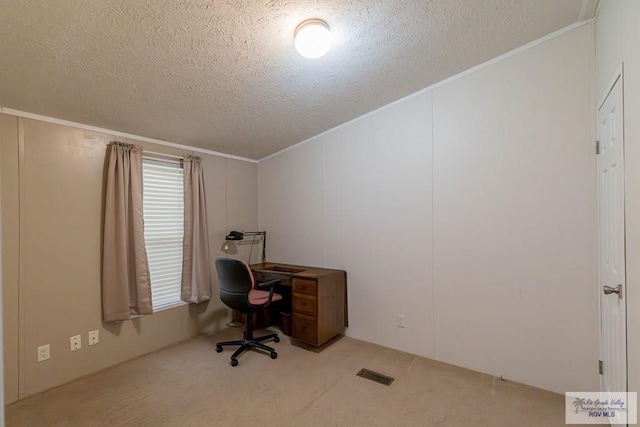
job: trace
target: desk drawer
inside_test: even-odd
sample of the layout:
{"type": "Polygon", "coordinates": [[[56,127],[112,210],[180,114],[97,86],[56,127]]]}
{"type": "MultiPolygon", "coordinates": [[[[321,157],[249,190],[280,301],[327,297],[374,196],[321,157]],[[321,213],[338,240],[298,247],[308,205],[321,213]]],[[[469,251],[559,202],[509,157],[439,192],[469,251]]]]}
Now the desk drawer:
{"type": "Polygon", "coordinates": [[[315,316],[317,315],[317,298],[314,296],[293,292],[292,309],[293,312],[299,312],[315,316]]]}
{"type": "Polygon", "coordinates": [[[293,338],[301,340],[312,344],[317,345],[317,326],[316,319],[312,317],[303,314],[293,313],[293,338]]]}
{"type": "Polygon", "coordinates": [[[312,295],[317,295],[317,282],[314,280],[301,278],[293,278],[293,291],[295,292],[312,295]]]}

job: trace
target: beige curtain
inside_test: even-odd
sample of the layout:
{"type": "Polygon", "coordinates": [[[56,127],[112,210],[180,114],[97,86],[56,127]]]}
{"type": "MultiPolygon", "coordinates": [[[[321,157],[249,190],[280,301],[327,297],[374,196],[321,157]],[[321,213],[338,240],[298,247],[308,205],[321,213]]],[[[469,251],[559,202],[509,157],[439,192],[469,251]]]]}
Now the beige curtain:
{"type": "Polygon", "coordinates": [[[107,181],[105,198],[102,279],[103,317],[105,322],[129,320],[131,315],[152,314],[152,307],[150,277],[144,238],[143,201],[142,149],[138,146],[116,142],[111,142],[108,147],[107,181]]]}
{"type": "Polygon", "coordinates": [[[211,284],[207,222],[204,182],[201,159],[194,156],[186,156],[184,160],[184,233],[183,253],[182,286],[181,299],[186,302],[197,303],[211,299],[211,284]]]}

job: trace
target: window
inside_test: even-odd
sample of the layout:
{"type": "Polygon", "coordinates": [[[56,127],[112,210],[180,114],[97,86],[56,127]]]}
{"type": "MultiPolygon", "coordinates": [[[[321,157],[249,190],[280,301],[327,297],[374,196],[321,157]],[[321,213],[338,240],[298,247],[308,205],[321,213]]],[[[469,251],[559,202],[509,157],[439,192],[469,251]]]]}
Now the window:
{"type": "Polygon", "coordinates": [[[144,234],[149,265],[153,305],[154,310],[174,304],[181,301],[181,287],[184,223],[184,210],[183,167],[177,163],[160,162],[149,159],[143,159],[143,188],[144,234]]]}

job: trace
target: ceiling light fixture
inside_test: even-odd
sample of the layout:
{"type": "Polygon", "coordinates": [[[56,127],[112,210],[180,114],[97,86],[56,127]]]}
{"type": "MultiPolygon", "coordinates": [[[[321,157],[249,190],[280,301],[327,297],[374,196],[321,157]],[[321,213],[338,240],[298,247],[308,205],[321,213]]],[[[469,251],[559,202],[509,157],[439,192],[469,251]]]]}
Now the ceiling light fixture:
{"type": "Polygon", "coordinates": [[[298,25],[294,33],[295,46],[298,52],[304,57],[312,59],[319,58],[327,53],[331,46],[331,35],[328,24],[324,21],[319,19],[312,19],[304,21],[298,25]]]}

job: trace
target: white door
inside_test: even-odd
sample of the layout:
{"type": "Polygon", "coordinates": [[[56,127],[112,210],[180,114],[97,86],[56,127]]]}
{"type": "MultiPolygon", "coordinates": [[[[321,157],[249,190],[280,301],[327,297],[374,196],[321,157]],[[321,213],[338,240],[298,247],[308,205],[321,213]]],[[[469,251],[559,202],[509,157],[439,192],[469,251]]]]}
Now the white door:
{"type": "Polygon", "coordinates": [[[622,78],[620,74],[598,111],[598,138],[600,146],[600,153],[597,157],[598,181],[599,268],[599,285],[601,320],[601,330],[600,349],[603,365],[601,380],[601,392],[627,392],[626,311],[624,197],[624,167],[622,78]]]}

